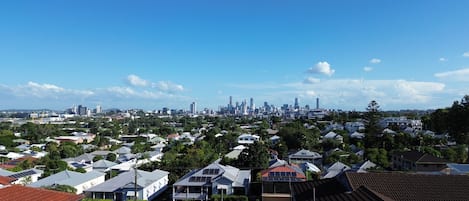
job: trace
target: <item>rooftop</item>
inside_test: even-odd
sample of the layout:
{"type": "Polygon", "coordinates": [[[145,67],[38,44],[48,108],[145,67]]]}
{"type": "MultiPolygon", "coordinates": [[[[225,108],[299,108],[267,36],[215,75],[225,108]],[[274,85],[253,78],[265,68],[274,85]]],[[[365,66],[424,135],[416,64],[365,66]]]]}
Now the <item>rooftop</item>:
{"type": "Polygon", "coordinates": [[[84,198],[84,196],[61,192],[43,189],[27,187],[23,186],[15,185],[10,185],[0,188],[0,200],[5,201],[31,200],[40,201],[78,201],[84,198]]]}

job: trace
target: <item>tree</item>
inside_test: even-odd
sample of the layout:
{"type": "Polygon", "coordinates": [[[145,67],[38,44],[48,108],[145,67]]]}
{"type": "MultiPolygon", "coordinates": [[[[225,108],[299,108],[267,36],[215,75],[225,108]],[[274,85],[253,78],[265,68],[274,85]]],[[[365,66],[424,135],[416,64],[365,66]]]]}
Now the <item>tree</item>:
{"type": "Polygon", "coordinates": [[[376,135],[380,133],[379,121],[381,117],[380,107],[378,103],[374,100],[372,100],[368,105],[366,109],[365,118],[365,134],[366,132],[365,139],[365,146],[368,147],[375,147],[379,146],[379,142],[376,139],[376,135]]]}
{"type": "Polygon", "coordinates": [[[99,155],[97,155],[93,158],[93,162],[94,162],[104,159],[103,156],[99,155]]]}
{"type": "Polygon", "coordinates": [[[390,164],[388,159],[387,152],[385,149],[379,148],[381,149],[375,148],[370,148],[365,150],[367,151],[365,152],[366,156],[367,159],[385,168],[389,167],[390,164]]]}
{"type": "Polygon", "coordinates": [[[108,153],[106,157],[106,160],[114,162],[114,160],[115,162],[117,158],[116,154],[112,153],[108,153]]]}
{"type": "Polygon", "coordinates": [[[266,145],[262,142],[256,142],[248,146],[248,148],[243,150],[240,154],[237,161],[238,167],[248,168],[260,170],[261,169],[265,169],[268,167],[269,157],[269,153],[266,145]]]}

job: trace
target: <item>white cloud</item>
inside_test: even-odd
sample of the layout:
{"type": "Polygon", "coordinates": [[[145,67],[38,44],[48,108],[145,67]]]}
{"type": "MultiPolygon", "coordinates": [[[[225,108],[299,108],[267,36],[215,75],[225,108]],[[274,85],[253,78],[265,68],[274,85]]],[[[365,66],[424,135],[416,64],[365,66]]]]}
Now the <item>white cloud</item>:
{"type": "Polygon", "coordinates": [[[343,109],[351,109],[364,110],[369,101],[376,100],[386,109],[420,108],[423,109],[433,108],[435,101],[439,95],[445,93],[446,84],[435,82],[425,82],[401,80],[371,80],[349,79],[329,79],[321,81],[321,85],[312,85],[304,82],[300,83],[283,84],[284,88],[279,90],[283,92],[276,93],[272,100],[285,101],[279,103],[283,103],[290,101],[291,97],[297,96],[302,97],[302,102],[310,105],[315,104],[315,98],[320,96],[321,102],[321,107],[343,109]]]}
{"type": "Polygon", "coordinates": [[[373,68],[368,66],[366,66],[362,69],[366,72],[369,72],[373,70],[373,68]]]}
{"type": "Polygon", "coordinates": [[[440,79],[445,80],[454,81],[469,82],[469,68],[463,68],[465,69],[461,69],[452,71],[443,72],[434,74],[434,76],[440,79]]]}
{"type": "Polygon", "coordinates": [[[463,57],[469,57],[469,52],[464,52],[463,55],[463,57]]]}
{"type": "Polygon", "coordinates": [[[320,82],[320,79],[312,77],[310,77],[306,78],[303,82],[303,83],[308,84],[315,84],[320,82]]]}
{"type": "Polygon", "coordinates": [[[318,62],[315,66],[310,68],[309,71],[311,73],[322,74],[330,76],[333,74],[334,74],[335,70],[330,68],[332,67],[330,65],[328,62],[324,61],[325,62],[318,62]]]}
{"type": "Polygon", "coordinates": [[[310,90],[306,91],[305,94],[306,96],[310,96],[313,97],[317,95],[315,92],[316,91],[310,90]]]}
{"type": "Polygon", "coordinates": [[[372,58],[369,62],[373,64],[376,64],[381,63],[381,59],[376,58],[372,58]]]}
{"type": "Polygon", "coordinates": [[[447,58],[442,57],[440,58],[439,59],[440,62],[444,62],[448,61],[447,58]]]}
{"type": "Polygon", "coordinates": [[[150,82],[139,77],[136,75],[132,74],[127,76],[127,81],[128,81],[130,85],[135,86],[143,87],[148,86],[150,82]]]}
{"type": "Polygon", "coordinates": [[[152,83],[152,85],[153,87],[158,89],[162,91],[169,92],[179,92],[184,90],[184,87],[182,85],[173,83],[168,81],[160,81],[156,83],[152,83]]]}

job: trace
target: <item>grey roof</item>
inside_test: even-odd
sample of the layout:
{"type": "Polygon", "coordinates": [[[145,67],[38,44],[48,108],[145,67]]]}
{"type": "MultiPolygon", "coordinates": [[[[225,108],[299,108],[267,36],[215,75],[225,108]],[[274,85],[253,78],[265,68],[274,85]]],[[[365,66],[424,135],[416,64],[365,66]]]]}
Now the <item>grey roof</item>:
{"type": "Polygon", "coordinates": [[[9,176],[15,173],[1,168],[0,169],[0,176],[9,176]]]}
{"type": "Polygon", "coordinates": [[[290,158],[294,157],[297,158],[322,158],[322,155],[316,152],[311,151],[303,149],[293,154],[289,155],[290,158]]]}
{"type": "Polygon", "coordinates": [[[350,167],[338,161],[338,162],[335,163],[327,169],[327,174],[322,177],[324,178],[332,178],[345,171],[351,169],[350,167]]]}
{"type": "Polygon", "coordinates": [[[118,149],[114,151],[116,152],[114,153],[123,154],[129,154],[131,153],[131,149],[128,147],[123,146],[118,149]]]}
{"type": "Polygon", "coordinates": [[[277,159],[270,160],[269,163],[269,168],[277,167],[280,166],[288,164],[285,160],[283,160],[276,158],[277,159]]]}
{"type": "Polygon", "coordinates": [[[233,159],[237,159],[241,153],[243,151],[241,150],[232,150],[232,151],[226,154],[225,157],[233,159]]]}
{"type": "Polygon", "coordinates": [[[94,156],[94,155],[88,153],[84,153],[86,154],[83,154],[74,158],[71,158],[63,159],[64,161],[69,162],[75,161],[78,162],[89,162],[93,160],[94,156]]]}
{"type": "MultiPolygon", "coordinates": [[[[134,169],[130,169],[132,170],[122,173],[115,177],[110,179],[103,183],[86,190],[86,192],[114,192],[120,188],[127,186],[134,186],[135,173],[134,169]]],[[[156,181],[161,179],[169,174],[169,172],[160,170],[154,170],[153,172],[149,172],[141,170],[137,170],[137,185],[140,187],[146,187],[150,185],[156,181]]]]}
{"type": "Polygon", "coordinates": [[[118,164],[104,159],[101,160],[99,160],[93,163],[93,165],[92,165],[94,169],[97,168],[106,169],[116,165],[118,164]]]}
{"type": "Polygon", "coordinates": [[[202,169],[195,171],[193,171],[183,177],[173,185],[180,186],[201,186],[213,181],[217,179],[222,177],[227,179],[233,182],[233,186],[243,186],[245,180],[250,178],[250,170],[246,170],[244,171],[232,166],[225,166],[220,164],[216,161],[202,169]],[[215,170],[217,171],[207,174],[203,172],[209,170],[215,170]],[[191,178],[202,178],[200,181],[195,179],[191,181],[191,178]]]}
{"type": "Polygon", "coordinates": [[[451,163],[447,164],[447,165],[449,169],[450,167],[451,174],[468,174],[469,172],[469,164],[462,164],[451,163]]]}
{"type": "Polygon", "coordinates": [[[94,151],[89,154],[96,156],[98,155],[102,156],[106,156],[110,153],[115,153],[111,151],[97,150],[98,151],[94,151]]]}
{"type": "Polygon", "coordinates": [[[378,166],[376,164],[368,160],[366,161],[360,165],[357,171],[355,172],[362,173],[366,173],[368,169],[378,166]]]}
{"type": "Polygon", "coordinates": [[[93,171],[85,173],[82,173],[66,170],[50,176],[37,181],[27,186],[34,187],[51,186],[55,184],[74,186],[84,183],[88,181],[105,175],[105,174],[97,171],[93,171]]]}

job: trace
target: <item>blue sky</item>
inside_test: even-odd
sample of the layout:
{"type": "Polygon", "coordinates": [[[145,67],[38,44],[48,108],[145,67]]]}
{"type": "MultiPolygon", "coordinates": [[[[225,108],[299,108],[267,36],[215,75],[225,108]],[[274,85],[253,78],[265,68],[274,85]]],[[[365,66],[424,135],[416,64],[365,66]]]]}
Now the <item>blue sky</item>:
{"type": "Polygon", "coordinates": [[[260,1],[247,0],[227,1],[185,1],[181,0],[169,1],[47,1],[12,1],[0,3],[0,109],[27,109],[40,108],[63,109],[79,104],[93,107],[98,104],[104,107],[155,109],[166,107],[188,109],[191,102],[196,101],[199,109],[206,107],[214,109],[227,104],[230,95],[238,102],[253,97],[258,107],[265,101],[278,106],[285,103],[293,104],[294,97],[299,97],[301,105],[314,105],[317,97],[321,98],[321,107],[332,109],[363,110],[371,100],[377,100],[383,110],[406,109],[431,109],[449,106],[469,92],[469,1],[441,1],[437,0],[393,1],[362,0],[352,1],[282,1],[278,0],[260,1]]]}

